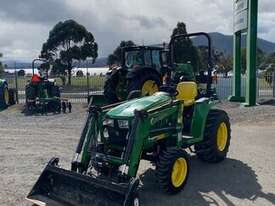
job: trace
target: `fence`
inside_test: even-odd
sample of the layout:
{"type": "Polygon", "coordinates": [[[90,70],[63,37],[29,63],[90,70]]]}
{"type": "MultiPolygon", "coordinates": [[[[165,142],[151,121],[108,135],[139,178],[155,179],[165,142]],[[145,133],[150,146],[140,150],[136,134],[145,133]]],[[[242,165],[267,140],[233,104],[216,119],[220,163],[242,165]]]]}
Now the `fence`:
{"type": "MultiPolygon", "coordinates": [[[[257,97],[258,99],[269,98],[275,97],[275,77],[274,73],[269,75],[261,75],[257,77],[257,97]]],[[[219,77],[216,86],[215,84],[218,97],[222,100],[226,100],[232,93],[233,87],[233,77],[229,77],[227,78],[223,77],[219,77]]],[[[247,82],[246,76],[242,76],[241,81],[241,96],[245,96],[246,94],[246,80],[247,82]]]]}
{"type": "MultiPolygon", "coordinates": [[[[104,85],[105,79],[105,75],[95,75],[86,77],[88,76],[79,77],[73,76],[71,80],[71,85],[63,85],[61,78],[54,78],[57,84],[61,89],[61,95],[62,97],[70,99],[71,102],[76,103],[87,103],[87,96],[90,94],[102,93],[104,85]]],[[[257,76],[257,95],[258,99],[269,97],[275,97],[274,75],[268,76],[257,76]]],[[[31,78],[30,76],[18,77],[14,74],[5,75],[4,77],[8,82],[10,88],[16,88],[18,92],[18,97],[19,103],[25,103],[25,86],[31,78]]],[[[233,84],[232,83],[232,77],[218,77],[217,84],[215,84],[216,89],[218,97],[222,100],[226,100],[232,93],[233,84]]],[[[242,76],[241,91],[242,96],[245,96],[246,88],[246,76],[242,76]]]]}
{"type": "MultiPolygon", "coordinates": [[[[96,75],[92,76],[86,76],[80,77],[72,76],[71,81],[71,85],[65,84],[64,85],[61,78],[53,78],[58,86],[60,87],[61,93],[61,97],[64,98],[68,98],[73,103],[86,103],[88,95],[91,94],[102,93],[104,85],[105,80],[105,76],[101,75],[96,75]]],[[[30,80],[31,80],[31,76],[25,76],[21,77],[17,76],[13,73],[14,74],[7,74],[2,78],[6,79],[9,85],[9,88],[13,88],[17,90],[18,98],[18,102],[21,103],[25,103],[25,87],[30,80]]]]}

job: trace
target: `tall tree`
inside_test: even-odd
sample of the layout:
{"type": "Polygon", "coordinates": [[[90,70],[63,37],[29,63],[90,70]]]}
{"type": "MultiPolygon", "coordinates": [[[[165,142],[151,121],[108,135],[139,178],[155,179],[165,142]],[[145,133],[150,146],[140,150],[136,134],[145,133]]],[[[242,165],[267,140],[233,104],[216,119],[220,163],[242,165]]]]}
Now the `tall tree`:
{"type": "MultiPolygon", "coordinates": [[[[201,65],[199,54],[198,50],[197,49],[193,44],[190,38],[180,38],[175,41],[175,44],[174,49],[175,61],[178,63],[184,63],[191,62],[195,72],[198,72],[201,65]]],[[[182,34],[187,34],[186,26],[185,23],[181,22],[178,22],[176,29],[175,27],[174,29],[171,37],[182,34]]]]}
{"type": "Polygon", "coordinates": [[[113,53],[108,56],[108,59],[107,64],[110,66],[114,64],[118,64],[118,65],[122,64],[122,48],[125,47],[136,46],[134,42],[130,40],[126,41],[121,41],[120,45],[115,49],[113,53]]]}
{"type": "Polygon", "coordinates": [[[68,75],[68,84],[71,85],[71,77],[72,73],[73,63],[83,61],[89,57],[93,58],[94,62],[98,55],[98,47],[96,42],[92,33],[87,31],[87,29],[73,20],[65,20],[67,21],[57,23],[54,27],[49,33],[48,40],[43,44],[41,53],[40,57],[54,63],[54,73],[62,75],[68,75]]]}

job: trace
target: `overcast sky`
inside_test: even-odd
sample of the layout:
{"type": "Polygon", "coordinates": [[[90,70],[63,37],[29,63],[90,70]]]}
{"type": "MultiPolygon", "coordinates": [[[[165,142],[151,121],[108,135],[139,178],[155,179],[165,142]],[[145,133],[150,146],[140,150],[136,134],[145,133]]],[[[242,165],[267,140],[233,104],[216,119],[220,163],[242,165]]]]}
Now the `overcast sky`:
{"type": "MultiPolygon", "coordinates": [[[[68,19],[74,19],[84,26],[94,34],[95,38],[99,45],[99,55],[102,57],[106,56],[118,45],[121,40],[133,40],[139,44],[150,44],[154,43],[167,42],[172,31],[178,21],[182,21],[186,23],[188,32],[202,31],[211,32],[219,32],[227,34],[231,34],[233,29],[232,22],[233,4],[231,0],[0,0],[0,50],[4,55],[5,59],[11,59],[30,60],[39,55],[42,43],[46,41],[49,31],[58,21],[62,21],[68,19]]],[[[259,37],[275,42],[275,0],[259,0],[259,37]]]]}

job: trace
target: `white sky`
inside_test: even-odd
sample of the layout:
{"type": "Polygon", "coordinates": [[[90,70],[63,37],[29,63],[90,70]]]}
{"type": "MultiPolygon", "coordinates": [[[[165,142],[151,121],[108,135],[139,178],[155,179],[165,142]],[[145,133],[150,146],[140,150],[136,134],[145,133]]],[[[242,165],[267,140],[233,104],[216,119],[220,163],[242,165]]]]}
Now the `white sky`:
{"type": "MultiPolygon", "coordinates": [[[[70,19],[74,19],[85,26],[94,36],[99,45],[99,55],[102,57],[107,56],[118,45],[121,40],[132,40],[139,44],[143,43],[148,44],[160,43],[164,41],[168,42],[173,28],[175,27],[178,21],[182,21],[186,23],[188,32],[202,31],[211,32],[220,32],[226,34],[231,34],[233,29],[232,23],[233,17],[233,4],[232,0],[0,0],[0,50],[4,55],[4,59],[30,60],[38,56],[43,42],[47,39],[49,30],[59,21],[70,19]]],[[[259,37],[275,42],[275,0],[259,0],[259,37]]]]}

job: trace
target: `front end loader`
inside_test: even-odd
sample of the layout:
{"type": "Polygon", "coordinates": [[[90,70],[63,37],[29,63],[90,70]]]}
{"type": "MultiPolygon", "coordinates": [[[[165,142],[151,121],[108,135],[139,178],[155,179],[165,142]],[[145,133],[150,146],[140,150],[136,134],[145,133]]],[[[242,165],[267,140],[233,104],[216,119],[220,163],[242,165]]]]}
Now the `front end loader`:
{"type": "Polygon", "coordinates": [[[153,95],[102,107],[90,105],[88,111],[87,119],[80,138],[70,170],[64,169],[59,166],[59,158],[54,158],[49,162],[31,191],[26,198],[34,204],[42,206],[63,206],[67,205],[74,206],[111,206],[115,205],[128,206],[136,206],[141,205],[138,194],[139,186],[138,169],[141,160],[147,160],[156,165],[155,171],[161,188],[167,193],[172,194],[180,192],[187,183],[189,172],[189,155],[186,150],[192,147],[191,151],[197,154],[201,160],[209,162],[220,162],[226,158],[230,142],[230,123],[226,112],[212,108],[216,102],[210,98],[198,98],[196,82],[180,82],[175,90],[170,92],[158,92],[153,95]]]}

